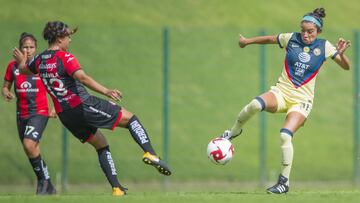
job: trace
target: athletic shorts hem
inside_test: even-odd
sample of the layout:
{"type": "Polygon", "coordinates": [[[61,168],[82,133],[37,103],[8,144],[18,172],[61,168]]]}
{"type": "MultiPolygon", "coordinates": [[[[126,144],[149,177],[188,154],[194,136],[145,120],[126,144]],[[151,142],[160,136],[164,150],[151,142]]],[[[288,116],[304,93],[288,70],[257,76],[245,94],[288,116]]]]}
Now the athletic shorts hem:
{"type": "Polygon", "coordinates": [[[118,117],[114,123],[111,129],[113,131],[114,131],[117,125],[120,121],[122,117],[122,111],[119,111],[118,117]]]}

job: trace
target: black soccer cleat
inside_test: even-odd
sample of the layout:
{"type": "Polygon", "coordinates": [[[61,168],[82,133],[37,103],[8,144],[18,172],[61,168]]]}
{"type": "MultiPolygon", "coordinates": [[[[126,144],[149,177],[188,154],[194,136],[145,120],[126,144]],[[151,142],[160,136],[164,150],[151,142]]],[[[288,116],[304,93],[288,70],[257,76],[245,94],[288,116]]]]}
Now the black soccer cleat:
{"type": "Polygon", "coordinates": [[[143,162],[146,164],[154,166],[160,173],[164,175],[169,176],[171,175],[171,171],[169,167],[167,166],[165,162],[160,159],[160,158],[155,155],[152,154],[148,152],[146,152],[143,156],[143,162]]]}
{"type": "Polygon", "coordinates": [[[289,190],[289,186],[286,185],[286,183],[288,180],[287,178],[280,174],[279,176],[278,183],[271,187],[267,189],[267,193],[272,194],[281,194],[285,193],[286,194],[289,190]]]}
{"type": "Polygon", "coordinates": [[[52,184],[50,180],[50,179],[46,180],[38,180],[37,188],[36,193],[38,195],[52,195],[56,194],[56,190],[54,186],[52,184]]]}

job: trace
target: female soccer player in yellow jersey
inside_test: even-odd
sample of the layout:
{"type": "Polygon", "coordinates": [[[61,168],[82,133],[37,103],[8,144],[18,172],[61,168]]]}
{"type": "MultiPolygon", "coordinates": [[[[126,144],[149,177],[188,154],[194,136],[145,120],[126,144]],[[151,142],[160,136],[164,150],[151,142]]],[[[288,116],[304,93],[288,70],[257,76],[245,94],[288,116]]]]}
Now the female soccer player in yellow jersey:
{"type": "Polygon", "coordinates": [[[318,36],[322,31],[325,12],[325,8],[318,8],[302,17],[301,22],[301,28],[300,33],[284,33],[272,36],[262,36],[250,38],[245,38],[240,34],[239,45],[242,49],[251,44],[278,44],[281,48],[285,48],[286,53],[284,67],[276,85],[271,87],[269,91],[262,94],[254,99],[241,110],[236,119],[235,123],[230,130],[226,130],[222,136],[228,139],[232,139],[242,133],[243,125],[256,113],[264,110],[271,113],[286,112],[286,116],[284,124],[280,131],[282,158],[282,170],[277,183],[273,186],[267,189],[268,193],[282,194],[289,191],[289,179],[293,158],[293,147],[292,142],[293,134],[303,125],[311,111],[313,102],[316,77],[320,69],[327,58],[333,59],[343,70],[350,70],[350,64],[349,60],[344,53],[351,43],[340,37],[335,47],[328,41],[323,39],[319,39],[318,36]]]}

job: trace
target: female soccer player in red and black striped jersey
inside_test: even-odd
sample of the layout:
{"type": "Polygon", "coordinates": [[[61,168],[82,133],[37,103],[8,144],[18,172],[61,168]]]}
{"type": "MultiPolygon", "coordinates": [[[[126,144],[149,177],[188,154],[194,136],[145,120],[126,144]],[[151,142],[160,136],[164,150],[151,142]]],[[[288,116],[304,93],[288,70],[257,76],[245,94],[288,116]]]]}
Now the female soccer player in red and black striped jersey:
{"type": "Polygon", "coordinates": [[[144,151],[143,161],[147,164],[154,166],[159,172],[165,175],[171,175],[169,167],[157,156],[151,144],[150,139],[145,129],[137,117],[130,112],[112,102],[90,95],[83,85],[116,101],[121,100],[122,94],[119,90],[107,88],[97,82],[84,72],[74,55],[66,51],[69,47],[71,39],[71,35],[76,32],[76,29],[72,30],[65,23],[58,21],[47,23],[43,31],[43,38],[48,41],[49,47],[45,51],[28,63],[28,69],[26,66],[26,60],[22,53],[16,49],[14,51],[14,56],[19,63],[19,67],[22,72],[30,74],[35,73],[39,73],[42,80],[47,88],[48,93],[51,95],[56,111],[61,121],[72,133],[76,137],[82,142],[87,142],[94,146],[98,153],[99,161],[104,172],[113,189],[113,195],[122,196],[125,192],[118,181],[115,166],[112,159],[107,141],[98,128],[113,129],[117,127],[127,128],[134,139],[144,151]]]}
{"type": "MultiPolygon", "coordinates": [[[[37,177],[38,182],[36,194],[41,195],[50,194],[54,194],[56,193],[55,189],[51,183],[49,173],[45,161],[41,158],[39,142],[48,121],[48,116],[55,117],[55,111],[49,115],[47,98],[45,88],[38,74],[34,75],[26,75],[19,73],[17,62],[13,60],[8,65],[4,79],[4,82],[2,90],[2,95],[6,101],[10,101],[15,97],[10,91],[13,83],[14,85],[14,89],[17,100],[17,126],[20,140],[22,141],[23,147],[37,177]]],[[[36,51],[37,43],[36,38],[31,34],[25,32],[21,34],[19,41],[19,48],[27,59],[33,58],[36,51]]]]}

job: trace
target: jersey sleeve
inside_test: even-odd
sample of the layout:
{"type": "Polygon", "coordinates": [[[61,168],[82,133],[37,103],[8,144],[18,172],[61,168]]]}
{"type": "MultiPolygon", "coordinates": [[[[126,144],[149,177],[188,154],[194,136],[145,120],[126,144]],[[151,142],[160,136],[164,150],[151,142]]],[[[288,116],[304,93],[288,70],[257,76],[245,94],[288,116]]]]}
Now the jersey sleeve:
{"type": "Polygon", "coordinates": [[[69,53],[65,53],[63,59],[63,61],[64,67],[66,71],[69,76],[72,76],[74,72],[80,69],[81,69],[80,65],[76,57],[69,53]]]}
{"type": "Polygon", "coordinates": [[[331,57],[333,60],[337,55],[338,53],[336,47],[328,41],[326,41],[325,44],[325,57],[327,58],[331,57]]]}
{"type": "Polygon", "coordinates": [[[35,56],[31,59],[30,60],[27,65],[27,67],[32,73],[37,74],[38,72],[36,68],[36,64],[37,58],[39,56],[35,56]]]}
{"type": "Polygon", "coordinates": [[[282,48],[286,47],[289,41],[293,34],[294,33],[282,33],[278,35],[277,38],[278,43],[280,48],[282,48]]]}
{"type": "Polygon", "coordinates": [[[12,72],[12,68],[14,64],[14,62],[10,62],[7,67],[6,72],[4,78],[4,80],[11,82],[15,81],[14,80],[14,76],[12,72]]]}

